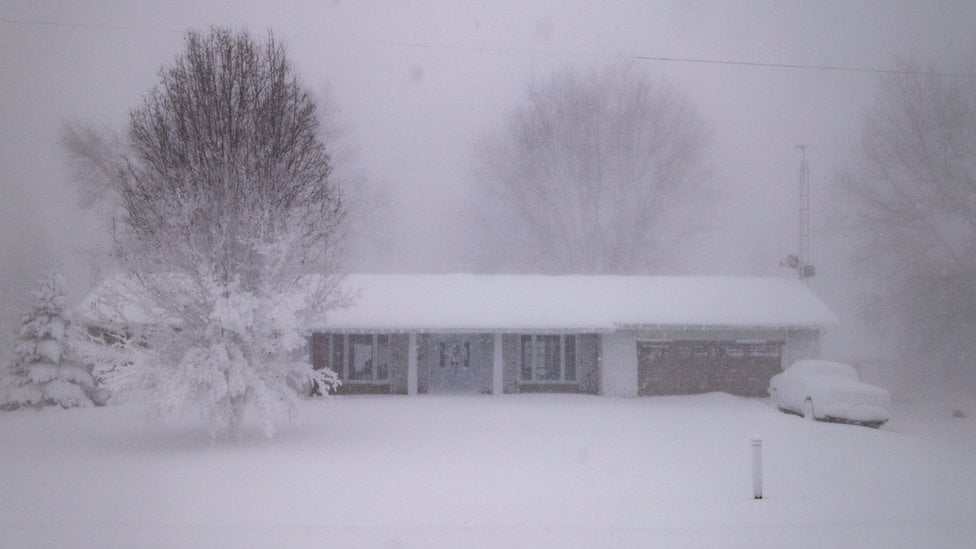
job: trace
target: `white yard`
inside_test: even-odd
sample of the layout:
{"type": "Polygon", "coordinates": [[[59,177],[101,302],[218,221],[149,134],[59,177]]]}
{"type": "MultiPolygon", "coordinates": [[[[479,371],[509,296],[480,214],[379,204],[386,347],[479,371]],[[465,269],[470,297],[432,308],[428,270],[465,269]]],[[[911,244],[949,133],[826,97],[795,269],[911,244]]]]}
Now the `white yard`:
{"type": "Polygon", "coordinates": [[[187,420],[160,427],[149,427],[125,407],[0,413],[0,546],[5,547],[673,547],[971,547],[976,531],[976,419],[952,419],[946,409],[928,413],[902,402],[890,424],[879,430],[846,425],[815,423],[776,412],[761,400],[712,395],[634,399],[565,395],[359,397],[307,401],[299,424],[283,425],[276,439],[266,441],[252,425],[243,442],[211,444],[205,426],[187,420]],[[749,437],[764,438],[765,500],[752,500],[749,437]]]}

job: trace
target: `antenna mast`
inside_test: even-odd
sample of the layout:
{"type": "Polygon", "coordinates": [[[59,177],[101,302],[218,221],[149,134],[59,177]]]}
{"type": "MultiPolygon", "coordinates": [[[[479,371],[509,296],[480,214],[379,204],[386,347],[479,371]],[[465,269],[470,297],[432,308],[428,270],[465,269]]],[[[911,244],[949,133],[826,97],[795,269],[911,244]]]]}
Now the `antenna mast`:
{"type": "Polygon", "coordinates": [[[805,155],[807,145],[796,145],[801,152],[801,160],[799,170],[799,249],[796,255],[791,254],[779,265],[797,270],[800,279],[805,281],[815,275],[815,268],[810,262],[810,196],[809,165],[805,155]]]}
{"type": "Polygon", "coordinates": [[[801,152],[801,160],[799,168],[799,259],[797,268],[801,281],[814,276],[815,272],[814,266],[810,262],[810,197],[809,164],[805,154],[807,145],[797,145],[801,152]]]}

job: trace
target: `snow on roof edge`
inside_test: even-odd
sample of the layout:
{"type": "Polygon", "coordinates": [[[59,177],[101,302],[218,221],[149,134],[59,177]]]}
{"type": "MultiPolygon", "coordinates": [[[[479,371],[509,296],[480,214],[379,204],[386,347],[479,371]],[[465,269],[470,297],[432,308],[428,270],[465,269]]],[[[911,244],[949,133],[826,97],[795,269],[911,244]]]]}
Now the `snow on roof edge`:
{"type": "Polygon", "coordinates": [[[360,301],[348,309],[332,311],[313,328],[323,331],[489,331],[511,332],[526,331],[572,331],[611,332],[624,327],[683,327],[784,329],[789,328],[824,328],[839,325],[839,319],[802,281],[778,277],[670,277],[601,275],[495,275],[443,274],[439,275],[349,275],[345,287],[360,291],[360,301]]]}

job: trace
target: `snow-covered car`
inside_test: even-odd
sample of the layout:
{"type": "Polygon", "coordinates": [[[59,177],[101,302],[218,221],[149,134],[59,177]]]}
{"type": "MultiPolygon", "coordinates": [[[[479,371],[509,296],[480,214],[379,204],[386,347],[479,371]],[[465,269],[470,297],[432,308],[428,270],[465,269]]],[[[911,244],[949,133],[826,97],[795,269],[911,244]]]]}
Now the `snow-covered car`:
{"type": "Polygon", "coordinates": [[[801,415],[811,420],[837,421],[879,427],[890,419],[890,393],[885,389],[861,382],[854,368],[846,364],[822,360],[799,360],[783,372],[772,377],[769,384],[769,392],[771,403],[782,411],[801,415]]]}

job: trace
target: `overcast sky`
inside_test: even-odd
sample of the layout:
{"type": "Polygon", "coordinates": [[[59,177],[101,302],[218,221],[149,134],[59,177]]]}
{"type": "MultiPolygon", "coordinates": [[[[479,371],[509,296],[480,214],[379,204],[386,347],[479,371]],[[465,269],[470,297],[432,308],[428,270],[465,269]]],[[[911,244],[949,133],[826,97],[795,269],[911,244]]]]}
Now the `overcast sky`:
{"type": "MultiPolygon", "coordinates": [[[[123,130],[127,113],[157,81],[156,71],[181,52],[184,30],[215,25],[245,27],[259,35],[269,28],[284,41],[306,85],[315,90],[328,88],[352,131],[362,169],[373,179],[390,185],[395,209],[389,252],[373,264],[385,270],[442,272],[464,269],[465,243],[450,237],[469,222],[463,201],[471,177],[471,142],[517,105],[528,81],[567,66],[585,66],[639,56],[889,69],[900,55],[949,65],[976,46],[974,2],[730,2],[726,1],[630,2],[350,2],[49,2],[4,0],[0,2],[0,282],[6,307],[11,310],[31,273],[46,267],[59,267],[74,277],[76,290],[89,282],[83,249],[96,241],[91,224],[76,212],[57,143],[60,120],[77,119],[123,130]]],[[[828,189],[829,177],[859,138],[860,117],[873,96],[877,77],[869,73],[787,69],[699,63],[636,61],[642,71],[672,79],[686,89],[712,129],[711,171],[725,194],[710,217],[721,228],[689,267],[703,274],[786,275],[777,263],[797,246],[797,144],[808,144],[813,186],[813,258],[821,272],[817,282],[829,296],[845,285],[835,244],[827,240],[822,212],[837,196],[828,189]]]]}

